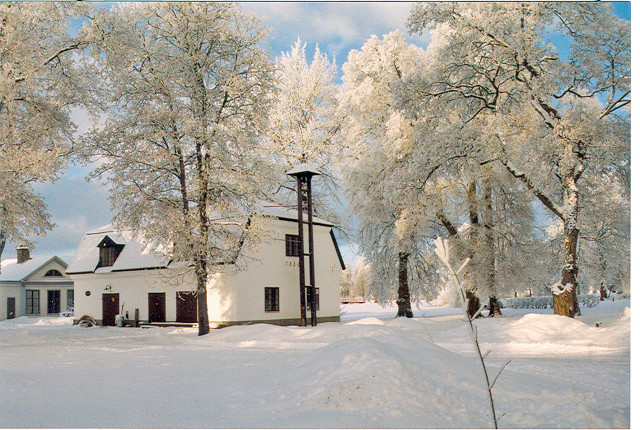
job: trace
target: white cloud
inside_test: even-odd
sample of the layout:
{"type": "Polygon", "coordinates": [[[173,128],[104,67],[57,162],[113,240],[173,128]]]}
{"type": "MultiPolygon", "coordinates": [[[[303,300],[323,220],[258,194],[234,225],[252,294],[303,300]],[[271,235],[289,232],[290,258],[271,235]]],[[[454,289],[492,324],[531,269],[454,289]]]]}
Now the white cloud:
{"type": "MultiPolygon", "coordinates": [[[[253,13],[260,17],[265,17],[265,25],[273,29],[270,39],[273,51],[278,56],[289,48],[298,38],[307,43],[310,48],[314,49],[316,44],[331,57],[335,57],[339,67],[346,59],[350,49],[359,49],[373,34],[381,36],[397,29],[404,31],[408,35],[405,26],[412,4],[401,2],[306,2],[302,3],[276,2],[274,3],[245,3],[241,5],[242,9],[253,13]]],[[[428,36],[407,38],[410,42],[425,47],[428,43],[428,36]]]]}

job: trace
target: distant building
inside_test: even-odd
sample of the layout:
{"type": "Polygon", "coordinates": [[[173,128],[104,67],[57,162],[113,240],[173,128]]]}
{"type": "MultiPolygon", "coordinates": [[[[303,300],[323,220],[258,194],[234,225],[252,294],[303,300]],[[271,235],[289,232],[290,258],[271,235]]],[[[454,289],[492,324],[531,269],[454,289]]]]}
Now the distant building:
{"type": "Polygon", "coordinates": [[[31,258],[27,247],[17,247],[17,258],[2,260],[0,268],[0,320],[16,318],[22,316],[57,316],[66,311],[73,312],[74,304],[74,291],[73,282],[69,276],[65,274],[67,263],[57,256],[39,257],[31,258]]]}
{"type": "MultiPolygon", "coordinates": [[[[136,320],[147,323],[196,323],[196,283],[193,273],[144,247],[141,242],[128,231],[117,231],[108,226],[86,233],[67,270],[74,282],[77,293],[75,308],[76,321],[84,315],[89,315],[102,325],[114,325],[117,314],[123,315],[129,324],[136,320]]],[[[267,215],[266,227],[271,233],[271,239],[259,245],[257,251],[243,254],[237,260],[221,264],[218,272],[211,277],[207,287],[208,312],[211,325],[229,325],[261,322],[283,325],[298,324],[300,320],[300,299],[297,242],[297,211],[268,207],[262,215],[267,215]]],[[[318,322],[339,321],[340,315],[339,279],[344,266],[330,223],[321,219],[314,219],[316,293],[319,299],[318,322]]]]}

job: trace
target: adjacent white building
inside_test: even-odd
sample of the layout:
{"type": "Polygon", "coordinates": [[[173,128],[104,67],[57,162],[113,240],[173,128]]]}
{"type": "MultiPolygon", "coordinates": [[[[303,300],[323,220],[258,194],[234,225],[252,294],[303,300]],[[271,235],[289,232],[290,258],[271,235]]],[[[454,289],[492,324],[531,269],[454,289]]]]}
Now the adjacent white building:
{"type": "MultiPolygon", "coordinates": [[[[76,291],[75,310],[76,321],[87,314],[103,325],[113,325],[117,314],[124,315],[128,323],[143,322],[159,323],[168,322],[196,322],[195,278],[191,272],[146,248],[129,231],[116,231],[109,226],[86,233],[67,269],[67,274],[73,279],[76,291]]],[[[228,325],[263,322],[284,325],[299,323],[301,314],[297,244],[298,236],[297,211],[268,207],[262,215],[267,215],[265,223],[270,237],[259,245],[254,252],[243,252],[236,262],[221,265],[219,271],[211,277],[207,289],[209,319],[212,325],[228,325]]],[[[339,278],[344,266],[330,223],[321,219],[314,219],[314,243],[316,291],[319,302],[317,313],[318,322],[339,321],[340,311],[339,278]]]]}
{"type": "Polygon", "coordinates": [[[10,319],[22,316],[57,316],[64,312],[72,312],[74,307],[74,291],[73,282],[69,276],[65,274],[67,263],[57,256],[51,256],[31,258],[29,250],[25,247],[17,247],[17,258],[2,260],[0,267],[0,320],[10,319]]]}

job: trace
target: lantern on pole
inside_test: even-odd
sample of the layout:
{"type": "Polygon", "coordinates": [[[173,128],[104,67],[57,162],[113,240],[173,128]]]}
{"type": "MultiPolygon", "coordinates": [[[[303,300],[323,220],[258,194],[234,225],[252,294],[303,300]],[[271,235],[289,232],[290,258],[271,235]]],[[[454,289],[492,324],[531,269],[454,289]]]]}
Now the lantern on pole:
{"type": "Polygon", "coordinates": [[[317,323],[316,309],[317,311],[317,297],[315,283],[313,229],[311,178],[316,175],[320,175],[320,172],[303,163],[288,171],[287,175],[295,177],[297,181],[298,207],[298,248],[299,270],[300,299],[301,317],[301,326],[307,326],[307,301],[311,314],[311,325],[316,327],[317,323]],[[308,223],[308,252],[304,253],[304,224],[308,223]],[[305,268],[305,257],[308,257],[309,273],[309,279],[307,284],[305,268]],[[307,221],[304,220],[304,212],[307,212],[307,221]]]}

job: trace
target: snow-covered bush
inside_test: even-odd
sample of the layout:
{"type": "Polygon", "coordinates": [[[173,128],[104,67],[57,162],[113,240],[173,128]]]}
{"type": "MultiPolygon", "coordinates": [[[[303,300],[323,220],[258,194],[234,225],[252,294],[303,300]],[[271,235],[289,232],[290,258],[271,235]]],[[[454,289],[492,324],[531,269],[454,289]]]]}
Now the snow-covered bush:
{"type": "Polygon", "coordinates": [[[533,296],[535,297],[524,297],[510,298],[502,299],[501,302],[504,308],[523,309],[544,309],[553,307],[553,296],[543,296],[539,297],[533,296]]]}
{"type": "Polygon", "coordinates": [[[456,308],[461,308],[463,305],[460,294],[456,285],[448,283],[440,290],[437,299],[441,305],[447,305],[456,308]]]}
{"type": "MultiPolygon", "coordinates": [[[[501,307],[517,309],[553,309],[553,296],[534,296],[532,297],[522,297],[501,299],[501,307]]],[[[594,307],[600,302],[600,296],[597,294],[586,294],[577,296],[580,307],[590,308],[594,307]]]]}
{"type": "Polygon", "coordinates": [[[600,300],[600,295],[598,294],[587,294],[583,295],[577,295],[578,301],[581,307],[591,308],[594,307],[599,304],[600,300]]]}

